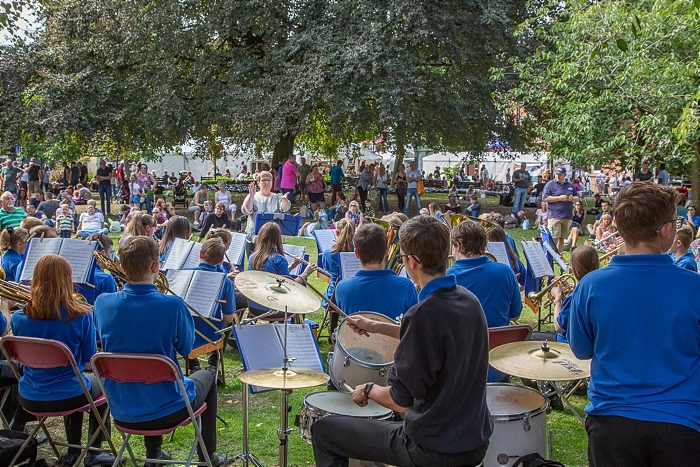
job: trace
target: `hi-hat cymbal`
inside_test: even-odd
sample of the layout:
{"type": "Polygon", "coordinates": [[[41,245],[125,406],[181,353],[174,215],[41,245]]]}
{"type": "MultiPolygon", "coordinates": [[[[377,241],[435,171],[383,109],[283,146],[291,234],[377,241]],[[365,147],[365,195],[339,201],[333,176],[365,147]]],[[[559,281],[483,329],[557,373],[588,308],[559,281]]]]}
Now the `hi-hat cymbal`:
{"type": "Polygon", "coordinates": [[[289,314],[304,314],[313,312],[319,309],[320,301],[313,292],[300,284],[286,277],[263,271],[246,271],[238,274],[235,279],[236,288],[246,297],[270,309],[283,312],[286,308],[289,314]]]}
{"type": "Polygon", "coordinates": [[[496,369],[505,373],[519,377],[545,381],[565,381],[590,377],[590,360],[581,360],[575,357],[568,344],[555,342],[550,343],[535,341],[518,341],[499,346],[489,351],[489,363],[496,369]]]}
{"type": "Polygon", "coordinates": [[[328,382],[329,376],[322,372],[314,370],[302,368],[289,368],[285,371],[281,368],[267,368],[269,369],[250,370],[239,375],[239,379],[246,384],[253,386],[258,386],[266,388],[285,390],[307,388],[322,385],[328,382]]]}

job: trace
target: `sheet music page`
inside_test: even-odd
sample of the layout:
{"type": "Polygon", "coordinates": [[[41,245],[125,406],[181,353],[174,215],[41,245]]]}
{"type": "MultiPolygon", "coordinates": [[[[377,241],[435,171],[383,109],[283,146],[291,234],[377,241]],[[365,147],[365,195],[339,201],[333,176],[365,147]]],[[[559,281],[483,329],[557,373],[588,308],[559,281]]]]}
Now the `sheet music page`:
{"type": "MultiPolygon", "coordinates": [[[[245,371],[269,368],[280,368],[282,364],[283,353],[279,338],[273,325],[269,324],[261,324],[250,326],[234,327],[234,332],[245,371]]],[[[256,386],[250,386],[251,393],[256,393],[269,390],[269,389],[256,386]]]]}
{"type": "Polygon", "coordinates": [[[184,299],[187,293],[191,281],[195,271],[176,269],[169,269],[166,276],[169,283],[169,287],[174,294],[184,299]]]}
{"type": "Polygon", "coordinates": [[[72,271],[72,279],[74,283],[85,283],[93,263],[94,259],[93,253],[96,249],[96,242],[88,242],[83,240],[73,239],[64,239],[60,248],[59,255],[64,258],[70,263],[72,271]]]}
{"type": "Polygon", "coordinates": [[[495,257],[497,262],[505,265],[510,266],[510,263],[505,243],[503,242],[488,242],[487,247],[487,251],[495,257]]]}
{"type": "MultiPolygon", "coordinates": [[[[315,370],[324,372],[325,371],[317,349],[311,328],[300,324],[291,324],[287,326],[287,354],[289,358],[296,358],[289,366],[293,368],[302,368],[315,370]]],[[[274,325],[280,340],[283,346],[284,340],[284,325],[276,322],[274,325]]]]}
{"type": "Polygon", "coordinates": [[[554,273],[545,256],[539,244],[534,242],[529,242],[521,241],[526,258],[532,269],[536,277],[539,278],[546,276],[554,276],[554,273]]]}
{"type": "Polygon", "coordinates": [[[340,274],[340,278],[345,279],[352,278],[361,268],[360,260],[356,257],[354,252],[339,252],[340,274]]]}
{"type": "Polygon", "coordinates": [[[41,257],[48,254],[59,254],[60,249],[63,239],[59,238],[54,238],[52,239],[46,238],[42,240],[38,238],[32,238],[29,245],[28,244],[27,254],[24,261],[23,268],[20,278],[20,282],[31,281],[36,264],[41,257]]]}
{"type": "Polygon", "coordinates": [[[186,259],[183,264],[182,268],[184,269],[195,268],[199,265],[200,261],[200,253],[202,246],[202,244],[198,242],[192,242],[191,249],[186,259]]]}
{"type": "MultiPolygon", "coordinates": [[[[289,265],[293,263],[294,259],[290,256],[293,255],[304,258],[305,253],[305,247],[303,246],[284,244],[285,256],[289,265]]],[[[306,266],[302,263],[290,270],[290,275],[294,276],[298,276],[302,273],[306,266]]]]}
{"type": "Polygon", "coordinates": [[[217,304],[222,285],[225,274],[221,272],[203,271],[193,271],[193,275],[188,288],[185,300],[188,304],[207,318],[211,317],[217,304]]]}
{"type": "Polygon", "coordinates": [[[242,233],[232,233],[232,240],[230,245],[226,253],[226,255],[231,262],[235,265],[242,262],[245,251],[246,245],[247,235],[242,233]]]}
{"type": "Polygon", "coordinates": [[[321,230],[315,230],[312,232],[316,240],[318,251],[320,253],[327,249],[329,249],[333,246],[336,241],[337,236],[335,230],[327,229],[321,230]]]}
{"type": "Polygon", "coordinates": [[[560,267],[562,271],[566,271],[568,269],[568,265],[566,263],[560,255],[556,253],[549,242],[544,242],[544,246],[547,251],[554,260],[560,267]]]}
{"type": "Polygon", "coordinates": [[[180,238],[175,238],[169,253],[163,266],[163,270],[173,270],[182,269],[185,261],[192,247],[193,242],[180,238]]]}

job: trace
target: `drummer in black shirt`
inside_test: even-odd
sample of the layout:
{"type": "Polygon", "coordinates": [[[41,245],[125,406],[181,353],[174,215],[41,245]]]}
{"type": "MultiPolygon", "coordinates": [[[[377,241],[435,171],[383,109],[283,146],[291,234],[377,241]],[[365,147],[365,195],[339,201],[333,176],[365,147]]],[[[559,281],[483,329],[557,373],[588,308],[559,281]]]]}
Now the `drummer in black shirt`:
{"type": "Polygon", "coordinates": [[[462,286],[458,286],[453,275],[445,276],[446,265],[449,252],[449,229],[434,217],[418,216],[403,224],[399,233],[401,240],[401,258],[411,279],[421,286],[418,303],[407,311],[400,326],[368,320],[354,315],[345,320],[352,329],[361,334],[381,333],[401,338],[395,353],[395,362],[389,376],[389,386],[384,387],[370,383],[357,386],[351,396],[358,405],[365,406],[370,399],[396,412],[405,413],[404,422],[398,422],[329,416],[316,421],[311,427],[316,465],[320,467],[348,466],[348,458],[375,461],[400,467],[420,465],[441,466],[474,466],[480,463],[486,452],[493,425],[486,403],[486,383],[488,363],[488,335],[484,313],[476,297],[462,286]]]}

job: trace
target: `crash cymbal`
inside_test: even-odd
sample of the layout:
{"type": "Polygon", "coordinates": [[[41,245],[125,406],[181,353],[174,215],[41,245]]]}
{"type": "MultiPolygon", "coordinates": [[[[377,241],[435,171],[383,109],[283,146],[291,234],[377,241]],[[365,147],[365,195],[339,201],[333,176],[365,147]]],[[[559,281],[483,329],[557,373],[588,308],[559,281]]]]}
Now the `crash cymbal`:
{"type": "Polygon", "coordinates": [[[246,271],[238,274],[235,279],[235,286],[243,295],[267,308],[278,311],[285,311],[285,306],[289,314],[304,314],[314,312],[320,308],[320,301],[312,291],[291,279],[271,273],[262,271],[246,271]]]}
{"type": "Polygon", "coordinates": [[[489,352],[489,363],[496,369],[505,373],[519,377],[545,381],[563,381],[586,378],[590,376],[590,360],[581,360],[575,357],[568,344],[555,342],[519,341],[498,346],[489,352]]]}
{"type": "Polygon", "coordinates": [[[289,368],[285,371],[281,368],[267,368],[269,369],[250,370],[239,375],[239,379],[243,382],[249,385],[273,389],[287,390],[313,387],[322,385],[328,382],[329,376],[322,372],[314,370],[302,368],[289,368]]]}

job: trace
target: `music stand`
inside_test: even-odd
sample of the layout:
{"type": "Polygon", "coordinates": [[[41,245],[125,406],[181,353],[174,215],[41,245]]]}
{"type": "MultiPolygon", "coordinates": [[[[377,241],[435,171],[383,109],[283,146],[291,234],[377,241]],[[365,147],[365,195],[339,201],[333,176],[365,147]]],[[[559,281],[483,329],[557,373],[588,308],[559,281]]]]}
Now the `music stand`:
{"type": "Polygon", "coordinates": [[[296,236],[300,229],[302,220],[301,216],[292,215],[283,213],[270,213],[266,214],[255,214],[255,223],[254,234],[258,236],[260,228],[267,223],[272,222],[276,223],[280,228],[282,235],[296,236]]]}
{"type": "MultiPolygon", "coordinates": [[[[541,280],[555,275],[553,270],[543,250],[542,245],[537,242],[531,241],[532,242],[522,241],[520,242],[526,257],[526,262],[536,278],[541,280]]],[[[543,319],[542,317],[541,306],[538,306],[537,312],[538,316],[538,331],[541,331],[541,324],[548,321],[552,316],[551,308],[543,319]]]]}

